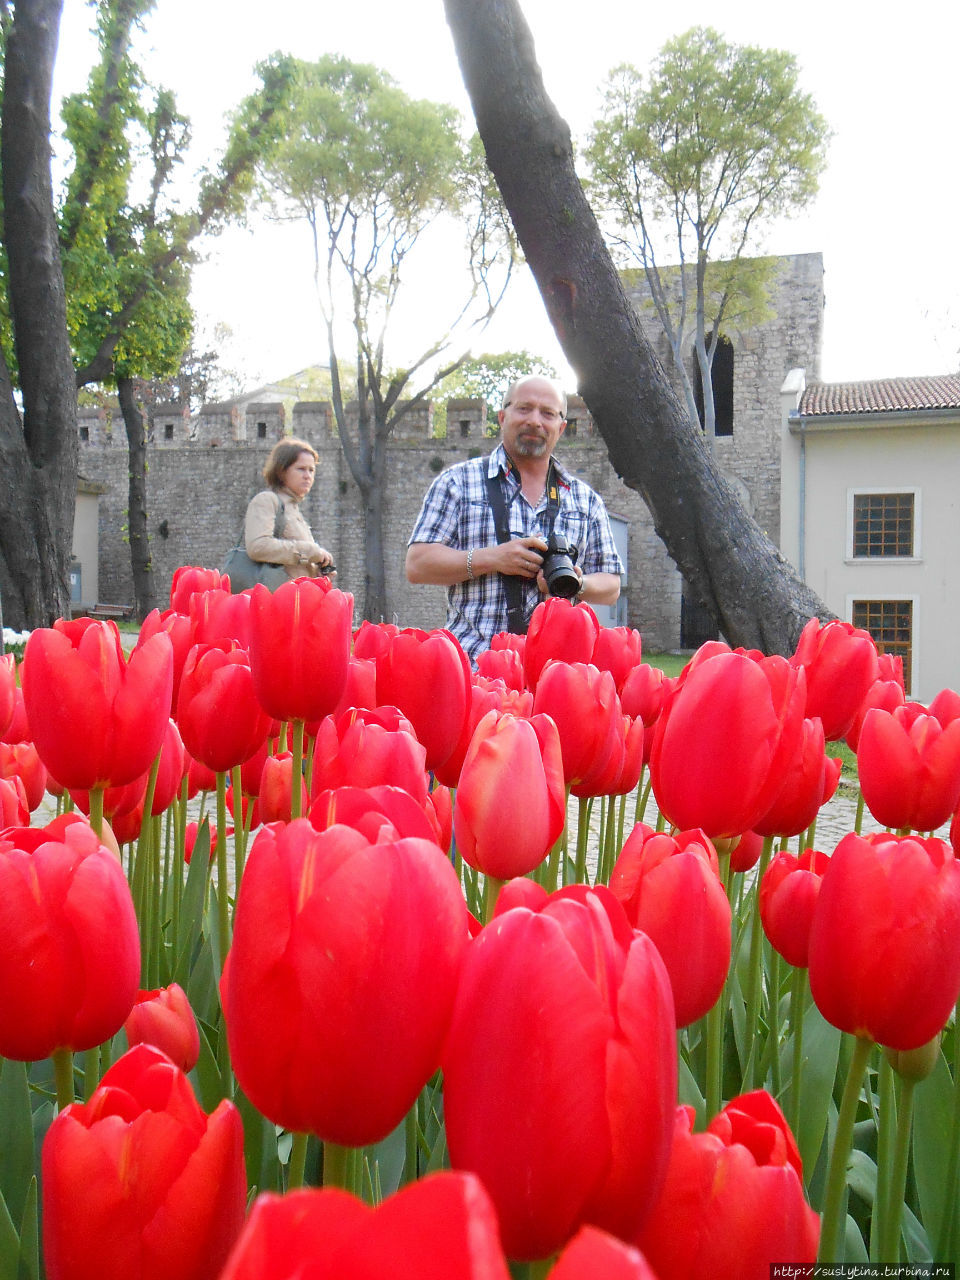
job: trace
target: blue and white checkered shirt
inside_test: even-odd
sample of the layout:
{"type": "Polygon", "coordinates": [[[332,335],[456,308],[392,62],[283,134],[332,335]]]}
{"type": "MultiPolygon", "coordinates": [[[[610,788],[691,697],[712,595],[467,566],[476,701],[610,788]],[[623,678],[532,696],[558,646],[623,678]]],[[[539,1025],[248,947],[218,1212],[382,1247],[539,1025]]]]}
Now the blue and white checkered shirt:
{"type": "MultiPolygon", "coordinates": [[[[492,454],[453,465],[438,476],[427,491],[409,543],[440,543],[462,551],[497,544],[494,516],[489,504],[486,483],[487,475],[499,477],[506,505],[511,538],[538,536],[546,539],[550,528],[546,494],[534,510],[522,494],[518,474],[501,444],[492,454]]],[[[571,475],[554,459],[555,472],[559,483],[559,507],[553,527],[557,538],[578,547],[577,564],[585,574],[600,572],[622,574],[624,570],[615,545],[603,501],[588,485],[571,475]]],[[[507,599],[501,574],[489,574],[448,587],[447,628],[455,635],[472,661],[486,649],[494,635],[507,629],[507,599]]],[[[524,616],[527,622],[542,597],[534,579],[520,579],[524,616]]]]}

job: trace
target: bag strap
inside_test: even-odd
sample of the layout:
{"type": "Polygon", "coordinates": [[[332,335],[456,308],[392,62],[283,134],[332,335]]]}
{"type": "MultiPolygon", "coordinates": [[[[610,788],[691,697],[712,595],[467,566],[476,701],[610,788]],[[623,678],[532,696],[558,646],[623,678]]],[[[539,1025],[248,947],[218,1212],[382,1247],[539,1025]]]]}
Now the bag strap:
{"type": "Polygon", "coordinates": [[[285,523],[285,505],[281,496],[277,493],[278,503],[278,509],[275,518],[273,535],[275,539],[281,540],[285,523]]]}
{"type": "MultiPolygon", "coordinates": [[[[507,604],[508,630],[513,634],[525,634],[527,630],[527,622],[524,616],[522,584],[523,579],[515,575],[500,574],[505,593],[507,604]]],[[[498,543],[502,544],[510,540],[506,506],[498,474],[493,476],[488,473],[486,477],[486,485],[489,504],[492,511],[498,543]]]]}

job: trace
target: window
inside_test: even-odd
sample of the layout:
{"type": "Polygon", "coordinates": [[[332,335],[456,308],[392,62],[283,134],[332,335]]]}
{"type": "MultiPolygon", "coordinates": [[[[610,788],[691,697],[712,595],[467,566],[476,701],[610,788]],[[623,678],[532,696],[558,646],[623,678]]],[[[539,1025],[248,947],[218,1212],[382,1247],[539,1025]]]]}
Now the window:
{"type": "Polygon", "coordinates": [[[257,433],[257,438],[264,441],[267,437],[267,423],[259,420],[256,425],[257,433]]]}
{"type": "MultiPolygon", "coordinates": [[[[713,391],[715,418],[715,435],[720,436],[732,436],[734,413],[734,348],[729,339],[721,335],[718,340],[711,368],[711,380],[713,391]]],[[[704,425],[704,407],[703,384],[695,351],[693,357],[694,390],[696,406],[702,428],[704,425]]],[[[713,339],[712,333],[705,338],[708,352],[713,339]]]]}
{"type": "Polygon", "coordinates": [[[164,424],[164,440],[171,441],[174,439],[174,426],[171,422],[164,424]]]}
{"type": "Polygon", "coordinates": [[[867,631],[874,639],[880,652],[902,657],[905,689],[908,695],[911,690],[913,622],[913,602],[909,600],[854,600],[852,604],[852,621],[854,626],[867,631]]]}
{"type": "Polygon", "coordinates": [[[470,420],[459,420],[459,430],[461,438],[468,438],[470,433],[470,420]]]}
{"type": "Polygon", "coordinates": [[[852,555],[856,558],[897,557],[911,557],[915,555],[915,495],[913,491],[901,492],[862,492],[853,494],[853,522],[852,555]]]}
{"type": "Polygon", "coordinates": [[[89,427],[84,425],[79,427],[79,437],[81,441],[88,442],[90,437],[89,434],[89,427]]]}

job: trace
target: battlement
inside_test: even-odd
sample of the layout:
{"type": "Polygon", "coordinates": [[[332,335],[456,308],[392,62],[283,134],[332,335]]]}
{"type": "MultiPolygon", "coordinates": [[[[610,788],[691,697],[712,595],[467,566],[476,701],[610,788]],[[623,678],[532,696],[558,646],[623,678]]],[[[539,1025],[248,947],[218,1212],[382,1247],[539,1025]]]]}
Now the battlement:
{"type": "MultiPolygon", "coordinates": [[[[289,432],[286,426],[287,412],[283,403],[230,401],[205,404],[197,415],[191,415],[187,406],[174,402],[141,407],[147,421],[147,448],[207,448],[247,446],[260,449],[270,447],[287,433],[310,441],[318,447],[338,443],[334,409],[330,400],[294,402],[289,432]]],[[[391,434],[391,442],[423,442],[443,438],[450,444],[469,442],[480,444],[489,437],[486,402],[482,399],[452,398],[446,402],[445,433],[432,401],[399,401],[400,416],[391,434]]],[[[126,449],[127,441],[118,402],[114,399],[98,406],[80,406],[77,413],[78,432],[81,449],[126,449]]],[[[595,436],[594,423],[581,397],[569,395],[566,442],[595,436]]],[[[354,436],[358,430],[359,402],[350,400],[345,406],[348,429],[354,436]]]]}

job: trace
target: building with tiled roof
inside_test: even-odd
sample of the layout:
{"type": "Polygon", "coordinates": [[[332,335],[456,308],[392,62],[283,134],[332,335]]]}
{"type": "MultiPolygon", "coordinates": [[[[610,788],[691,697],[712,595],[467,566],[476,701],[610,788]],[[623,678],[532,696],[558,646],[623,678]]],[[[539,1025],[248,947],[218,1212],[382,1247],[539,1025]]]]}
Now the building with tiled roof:
{"type": "Polygon", "coordinates": [[[960,620],[960,374],[841,383],[806,382],[803,370],[793,369],[782,386],[780,549],[836,615],[870,631],[884,650],[902,657],[909,694],[926,703],[943,687],[958,687],[960,668],[955,640],[960,620]]]}

